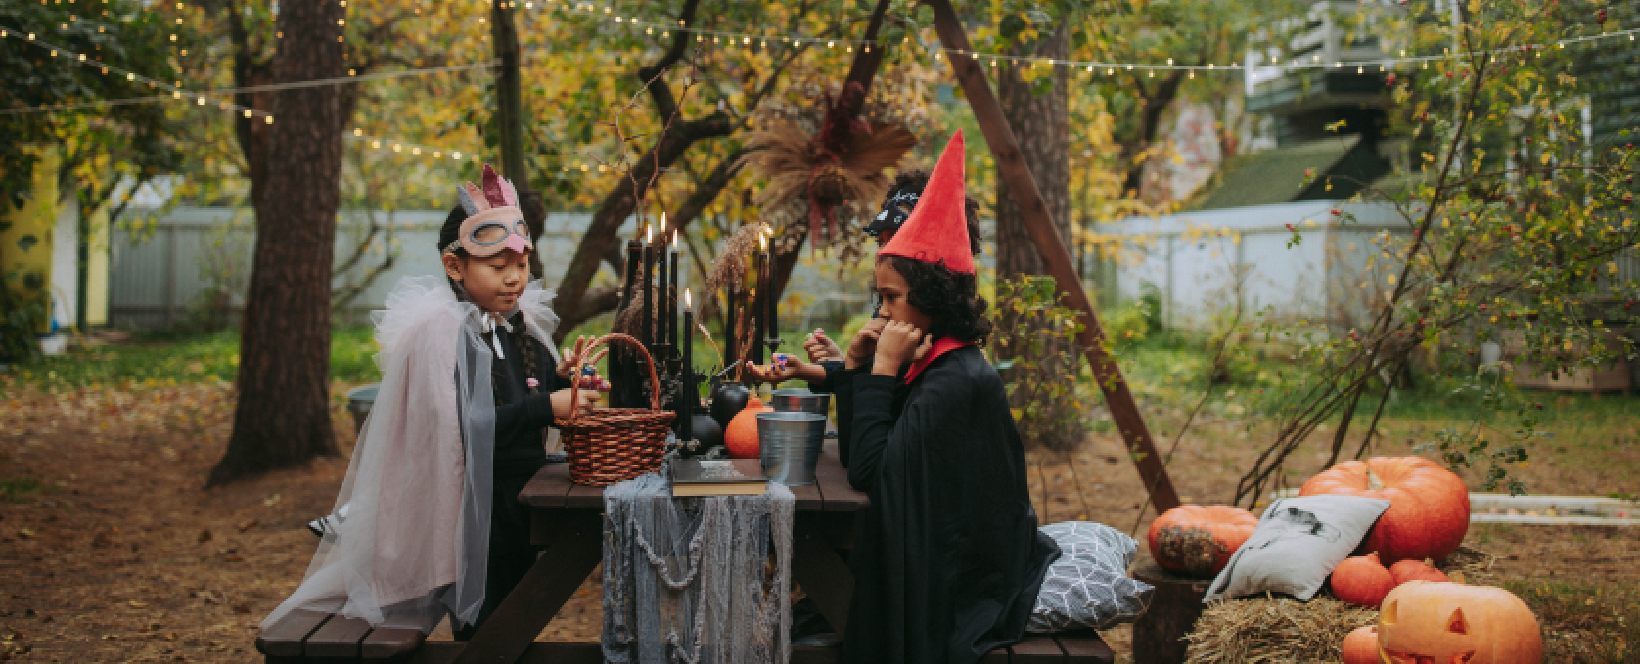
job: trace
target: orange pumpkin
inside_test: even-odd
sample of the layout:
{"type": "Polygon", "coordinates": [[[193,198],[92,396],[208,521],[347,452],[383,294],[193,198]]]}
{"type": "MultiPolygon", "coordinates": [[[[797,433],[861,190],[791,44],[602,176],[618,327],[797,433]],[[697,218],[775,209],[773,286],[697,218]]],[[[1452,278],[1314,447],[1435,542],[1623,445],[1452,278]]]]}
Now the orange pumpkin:
{"type": "Polygon", "coordinates": [[[1543,644],[1537,619],[1525,603],[1507,590],[1494,587],[1412,580],[1396,588],[1384,599],[1378,622],[1380,655],[1383,661],[1393,664],[1419,664],[1423,662],[1465,662],[1469,664],[1539,664],[1543,658],[1543,644]]]}
{"type": "Polygon", "coordinates": [[[759,435],[757,429],[756,414],[760,412],[771,412],[773,408],[765,406],[755,395],[750,397],[745,407],[731,419],[724,432],[724,444],[731,458],[755,459],[760,457],[759,435]]]}
{"type": "Polygon", "coordinates": [[[1457,549],[1466,534],[1470,515],[1469,491],[1460,477],[1432,461],[1415,457],[1371,458],[1365,462],[1353,461],[1341,463],[1307,480],[1300,489],[1301,496],[1332,494],[1361,496],[1387,500],[1391,505],[1370,531],[1360,550],[1379,552],[1386,564],[1406,559],[1443,559],[1457,549]]]}
{"type": "Polygon", "coordinates": [[[1380,664],[1378,645],[1379,638],[1376,625],[1367,625],[1356,629],[1346,635],[1341,644],[1341,654],[1344,664],[1380,664]]]}
{"type": "Polygon", "coordinates": [[[1383,599],[1396,585],[1390,571],[1381,564],[1378,554],[1375,552],[1367,555],[1347,558],[1339,563],[1333,570],[1330,581],[1333,592],[1340,600],[1350,603],[1374,608],[1378,607],[1383,599]]]}
{"type": "Polygon", "coordinates": [[[1413,560],[1409,559],[1398,561],[1390,566],[1389,570],[1397,585],[1413,580],[1419,580],[1439,582],[1446,582],[1450,580],[1444,573],[1422,560],[1413,560]]]}
{"type": "Polygon", "coordinates": [[[1148,532],[1148,545],[1152,556],[1163,569],[1188,576],[1213,577],[1227,564],[1230,557],[1251,535],[1259,520],[1248,510],[1230,506],[1209,506],[1185,505],[1168,510],[1154,521],[1148,532]]]}

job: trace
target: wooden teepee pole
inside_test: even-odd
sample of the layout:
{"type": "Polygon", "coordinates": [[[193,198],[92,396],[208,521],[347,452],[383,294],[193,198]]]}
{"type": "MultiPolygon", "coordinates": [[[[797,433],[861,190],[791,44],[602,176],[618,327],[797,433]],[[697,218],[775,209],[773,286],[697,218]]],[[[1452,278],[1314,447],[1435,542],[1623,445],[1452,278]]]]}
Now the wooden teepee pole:
{"type": "Polygon", "coordinates": [[[1158,513],[1179,505],[1179,500],[1152,438],[1118,366],[1105,349],[1104,334],[1095,311],[1075,271],[1069,251],[1059,237],[1033,177],[1022,155],[1019,144],[981,68],[968,53],[973,53],[964,28],[949,0],[924,0],[934,9],[936,32],[977,119],[1001,176],[1015,196],[1026,230],[1057,283],[1059,292],[1083,315],[1086,325],[1076,339],[1107,401],[1108,407],[1158,513]]]}

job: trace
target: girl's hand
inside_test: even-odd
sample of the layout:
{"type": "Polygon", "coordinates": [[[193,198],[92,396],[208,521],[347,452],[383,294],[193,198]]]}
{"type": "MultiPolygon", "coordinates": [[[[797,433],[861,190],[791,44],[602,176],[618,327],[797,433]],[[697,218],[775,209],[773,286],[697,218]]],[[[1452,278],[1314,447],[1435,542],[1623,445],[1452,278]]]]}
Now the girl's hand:
{"type": "MultiPolygon", "coordinates": [[[[888,322],[882,331],[876,344],[875,358],[872,373],[876,375],[896,376],[902,364],[913,361],[919,354],[919,349],[926,344],[931,346],[932,338],[930,334],[926,339],[923,331],[908,323],[901,321],[888,322]]],[[[927,349],[921,349],[922,354],[926,354],[927,349]]]]}
{"type": "Polygon", "coordinates": [[[817,328],[803,341],[803,346],[808,355],[810,362],[834,361],[843,359],[843,353],[840,347],[830,338],[826,335],[823,329],[817,328]]]}
{"type": "Polygon", "coordinates": [[[803,362],[795,356],[783,354],[785,361],[761,366],[749,363],[745,365],[756,382],[776,384],[795,378],[811,381],[819,381],[825,378],[825,369],[817,364],[803,362]]]}
{"type": "Polygon", "coordinates": [[[550,397],[553,413],[556,419],[562,420],[567,419],[575,412],[586,412],[594,409],[602,394],[594,390],[580,390],[577,396],[578,403],[571,402],[572,390],[566,388],[553,392],[550,397]]]}
{"type": "Polygon", "coordinates": [[[557,375],[566,379],[570,378],[575,368],[582,360],[586,347],[593,342],[595,338],[584,336],[578,336],[571,349],[562,354],[562,359],[556,368],[557,375]]]}
{"type": "Polygon", "coordinates": [[[852,341],[845,356],[845,369],[855,369],[867,362],[876,351],[879,335],[888,323],[887,319],[875,318],[866,323],[852,341]]]}

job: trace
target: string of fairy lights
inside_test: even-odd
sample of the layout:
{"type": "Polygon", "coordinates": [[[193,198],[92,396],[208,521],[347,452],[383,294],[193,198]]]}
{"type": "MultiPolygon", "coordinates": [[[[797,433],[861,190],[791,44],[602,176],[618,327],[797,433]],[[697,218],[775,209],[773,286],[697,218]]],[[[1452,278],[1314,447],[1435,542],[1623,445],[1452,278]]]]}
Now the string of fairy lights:
{"type": "MultiPolygon", "coordinates": [[[[499,65],[497,60],[369,73],[362,76],[350,68],[347,76],[231,89],[187,90],[178,82],[161,81],[55,44],[35,33],[0,26],[0,37],[25,41],[59,58],[143,85],[159,93],[152,95],[0,110],[0,115],[48,112],[172,101],[192,102],[195,107],[210,107],[271,125],[276,120],[270,112],[233,103],[232,95],[486,69],[499,65]]],[[[1254,53],[1246,63],[1180,63],[1169,57],[1163,62],[1112,62],[984,52],[949,48],[907,35],[900,37],[901,44],[931,55],[933,60],[963,58],[988,67],[1047,66],[1114,75],[1118,72],[1143,72],[1152,78],[1159,72],[1185,72],[1190,79],[1201,73],[1243,73],[1250,69],[1266,67],[1290,70],[1375,70],[1381,72],[1410,67],[1428,68],[1431,63],[1469,57],[1482,53],[1445,49],[1439,54],[1409,55],[1404,49],[1395,56],[1325,62],[1319,54],[1284,59],[1254,53]]],[[[824,36],[735,31],[692,25],[680,20],[654,20],[620,12],[613,5],[567,0],[503,0],[504,8],[532,10],[539,4],[542,10],[557,9],[557,15],[587,17],[670,41],[673,31],[694,36],[696,44],[766,50],[772,44],[844,50],[886,48],[888,43],[824,36]]],[[[440,160],[469,161],[479,158],[474,152],[440,148],[406,140],[370,135],[357,126],[343,135],[373,149],[440,160]]],[[[1549,48],[1561,49],[1615,39],[1637,40],[1639,28],[1560,38],[1550,43],[1516,45],[1483,52],[1492,55],[1536,53],[1539,57],[1549,48]]],[[[608,171],[607,165],[582,163],[561,166],[561,175],[608,171]]],[[[345,19],[339,19],[337,40],[341,42],[345,19]]],[[[544,54],[528,54],[526,59],[539,59],[544,54]]]]}

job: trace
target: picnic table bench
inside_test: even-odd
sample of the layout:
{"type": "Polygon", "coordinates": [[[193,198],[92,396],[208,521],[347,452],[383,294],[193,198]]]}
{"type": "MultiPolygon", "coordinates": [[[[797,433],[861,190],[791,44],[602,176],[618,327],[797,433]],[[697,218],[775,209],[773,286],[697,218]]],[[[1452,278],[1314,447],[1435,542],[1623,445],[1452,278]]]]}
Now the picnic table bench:
{"type": "MultiPolygon", "coordinates": [[[[554,464],[543,467],[518,496],[532,510],[531,541],[543,551],[534,565],[469,642],[429,641],[416,629],[372,629],[363,621],[323,612],[296,612],[262,632],[255,643],[268,662],[387,661],[422,663],[447,662],[550,662],[560,664],[593,664],[603,661],[598,642],[539,642],[534,639],[602,560],[603,500],[602,488],[577,485],[569,481],[567,464],[554,464]]],[[[850,487],[832,441],[828,441],[817,466],[815,484],[791,487],[796,499],[792,577],[840,635],[846,627],[853,580],[841,550],[852,545],[855,515],[869,504],[866,495],[850,487]]],[[[1113,663],[1114,654],[1095,632],[1029,636],[1019,643],[995,649],[983,661],[991,664],[1113,663]]],[[[839,655],[837,646],[792,646],[792,664],[833,664],[839,655]]]]}

